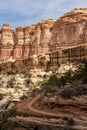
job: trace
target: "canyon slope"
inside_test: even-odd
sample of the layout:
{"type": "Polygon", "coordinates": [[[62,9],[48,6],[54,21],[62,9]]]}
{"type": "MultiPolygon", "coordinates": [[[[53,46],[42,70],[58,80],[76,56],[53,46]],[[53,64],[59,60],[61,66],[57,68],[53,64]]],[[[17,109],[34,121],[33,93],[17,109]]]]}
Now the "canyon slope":
{"type": "Polygon", "coordinates": [[[87,8],[81,8],[79,9],[75,9],[66,14],[62,17],[61,17],[57,20],[50,19],[46,20],[42,20],[40,23],[33,25],[31,25],[24,28],[22,27],[17,27],[15,33],[12,28],[9,24],[4,24],[1,29],[0,32],[0,61],[1,63],[5,61],[23,59],[27,58],[30,56],[34,54],[38,54],[36,55],[47,53],[53,51],[58,50],[61,48],[75,46],[85,44],[87,43],[87,8]]]}
{"type": "Polygon", "coordinates": [[[59,78],[59,74],[56,75],[56,74],[51,75],[48,81],[44,82],[38,90],[38,88],[33,91],[31,95],[28,99],[18,103],[16,106],[16,116],[12,118],[9,118],[9,121],[13,122],[15,125],[15,130],[87,130],[87,61],[85,61],[84,68],[82,70],[80,65],[80,69],[76,73],[72,73],[75,75],[71,75],[70,72],[65,74],[59,78]]]}

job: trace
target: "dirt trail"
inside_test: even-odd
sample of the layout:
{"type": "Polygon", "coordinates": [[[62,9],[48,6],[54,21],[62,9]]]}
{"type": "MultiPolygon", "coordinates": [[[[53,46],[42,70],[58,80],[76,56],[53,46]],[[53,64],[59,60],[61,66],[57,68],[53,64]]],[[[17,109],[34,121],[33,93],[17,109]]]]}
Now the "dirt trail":
{"type": "Polygon", "coordinates": [[[86,111],[82,110],[84,109],[79,109],[77,106],[77,109],[71,106],[64,106],[67,104],[62,104],[64,105],[62,109],[60,107],[58,112],[53,113],[46,111],[39,110],[33,105],[40,99],[44,97],[41,95],[37,95],[37,96],[30,100],[22,102],[23,103],[19,104],[18,109],[20,112],[20,116],[14,117],[16,118],[12,118],[9,120],[18,124],[18,126],[25,127],[29,128],[30,125],[30,127],[34,125],[35,126],[48,126],[52,128],[52,127],[56,128],[56,127],[61,129],[67,127],[67,126],[74,130],[87,130],[87,115],[86,111]],[[67,120],[64,120],[64,117],[72,118],[74,122],[74,125],[69,126],[67,120]],[[24,114],[23,116],[23,112],[25,112],[27,117],[26,118],[24,114]],[[22,109],[24,110],[22,113],[22,109]]]}
{"type": "Polygon", "coordinates": [[[60,118],[64,117],[64,114],[60,113],[62,114],[54,114],[49,112],[41,111],[43,110],[38,110],[33,107],[33,105],[37,100],[41,98],[41,95],[39,95],[36,97],[29,103],[28,108],[30,111],[35,113],[39,115],[45,116],[46,118],[46,116],[49,117],[55,117],[60,118]]]}

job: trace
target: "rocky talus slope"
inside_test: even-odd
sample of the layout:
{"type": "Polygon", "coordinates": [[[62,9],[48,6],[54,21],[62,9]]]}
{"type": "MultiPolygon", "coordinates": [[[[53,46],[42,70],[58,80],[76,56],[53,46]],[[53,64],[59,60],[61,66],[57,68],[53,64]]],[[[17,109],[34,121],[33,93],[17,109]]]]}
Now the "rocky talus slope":
{"type": "Polygon", "coordinates": [[[62,17],[55,21],[54,19],[43,20],[37,24],[28,26],[24,28],[22,27],[17,27],[15,33],[12,28],[9,24],[4,24],[1,29],[0,32],[0,62],[9,61],[13,61],[16,59],[20,59],[27,58],[32,55],[35,54],[41,54],[56,50],[57,49],[69,46],[75,46],[73,45],[83,44],[87,43],[87,9],[86,8],[82,8],[78,9],[75,9],[66,14],[62,17]]]}

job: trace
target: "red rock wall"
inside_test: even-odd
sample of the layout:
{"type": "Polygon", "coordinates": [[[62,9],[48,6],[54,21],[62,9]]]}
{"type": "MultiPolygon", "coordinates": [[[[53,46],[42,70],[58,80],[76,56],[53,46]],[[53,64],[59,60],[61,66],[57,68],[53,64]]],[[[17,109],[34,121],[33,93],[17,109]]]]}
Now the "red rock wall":
{"type": "Polygon", "coordinates": [[[79,8],[81,9],[76,9],[66,14],[62,17],[59,20],[55,21],[51,19],[47,20],[44,20],[39,23],[35,25],[28,26],[24,28],[20,27],[16,29],[16,32],[14,32],[10,25],[6,24],[3,25],[1,30],[0,33],[0,63],[1,61],[5,61],[7,60],[11,57],[14,59],[19,59],[26,58],[34,54],[39,54],[46,53],[48,52],[57,50],[64,47],[77,45],[79,44],[83,44],[87,43],[87,9],[85,8],[79,8]]]}

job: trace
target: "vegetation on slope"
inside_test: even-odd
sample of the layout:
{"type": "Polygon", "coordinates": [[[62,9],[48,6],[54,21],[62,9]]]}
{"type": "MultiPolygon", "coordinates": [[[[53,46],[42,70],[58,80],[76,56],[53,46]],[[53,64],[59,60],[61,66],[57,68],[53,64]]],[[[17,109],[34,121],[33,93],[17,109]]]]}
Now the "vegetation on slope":
{"type": "Polygon", "coordinates": [[[58,87],[59,88],[62,88],[63,90],[60,95],[62,96],[60,97],[67,98],[65,99],[70,98],[73,96],[86,95],[87,95],[87,88],[80,85],[87,83],[87,62],[85,59],[84,62],[83,60],[81,64],[78,69],[79,70],[77,70],[74,72],[71,70],[68,71],[61,76],[60,76],[57,74],[52,74],[49,79],[49,80],[42,84],[43,88],[43,92],[44,90],[46,94],[47,93],[49,92],[52,93],[57,92],[58,87]]]}

